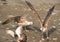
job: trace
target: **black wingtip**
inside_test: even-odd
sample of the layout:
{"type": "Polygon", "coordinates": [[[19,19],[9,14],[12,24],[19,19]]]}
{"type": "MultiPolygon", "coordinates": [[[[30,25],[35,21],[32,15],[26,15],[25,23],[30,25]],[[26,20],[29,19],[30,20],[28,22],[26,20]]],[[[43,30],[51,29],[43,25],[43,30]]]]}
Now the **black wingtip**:
{"type": "Polygon", "coordinates": [[[7,24],[7,22],[2,22],[4,23],[0,23],[3,25],[7,24]]]}
{"type": "Polygon", "coordinates": [[[35,10],[33,6],[30,2],[26,1],[25,0],[26,4],[30,7],[30,9],[35,11],[35,10]]]}
{"type": "Polygon", "coordinates": [[[53,7],[49,9],[48,14],[48,15],[52,14],[53,11],[55,7],[55,5],[53,5],[53,7]]]}
{"type": "Polygon", "coordinates": [[[8,23],[9,22],[3,22],[0,24],[4,25],[8,23]]]}
{"type": "Polygon", "coordinates": [[[30,3],[26,0],[24,1],[27,3],[30,3]]]}
{"type": "Polygon", "coordinates": [[[28,6],[32,6],[30,2],[26,1],[24,2],[26,2],[28,6]]]}
{"type": "Polygon", "coordinates": [[[55,4],[52,8],[53,10],[55,8],[55,4]]]}
{"type": "Polygon", "coordinates": [[[49,10],[52,11],[53,11],[55,7],[55,5],[49,10]]]}

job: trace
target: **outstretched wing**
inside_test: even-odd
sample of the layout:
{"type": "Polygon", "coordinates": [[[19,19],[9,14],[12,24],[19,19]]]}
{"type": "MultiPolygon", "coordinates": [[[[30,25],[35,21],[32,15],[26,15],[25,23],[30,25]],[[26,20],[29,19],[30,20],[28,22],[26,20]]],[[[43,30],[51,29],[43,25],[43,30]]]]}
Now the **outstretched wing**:
{"type": "Polygon", "coordinates": [[[17,22],[19,22],[21,16],[15,16],[17,17],[12,17],[8,19],[4,22],[1,24],[3,25],[8,23],[12,21],[17,22]]]}
{"type": "Polygon", "coordinates": [[[42,24],[42,21],[39,15],[36,10],[35,10],[33,6],[30,2],[26,1],[26,2],[29,7],[38,17],[40,21],[40,24],[42,24]]]}
{"type": "Polygon", "coordinates": [[[55,7],[55,5],[51,8],[50,8],[45,19],[43,23],[43,26],[47,26],[48,23],[50,19],[52,13],[55,7]]]}

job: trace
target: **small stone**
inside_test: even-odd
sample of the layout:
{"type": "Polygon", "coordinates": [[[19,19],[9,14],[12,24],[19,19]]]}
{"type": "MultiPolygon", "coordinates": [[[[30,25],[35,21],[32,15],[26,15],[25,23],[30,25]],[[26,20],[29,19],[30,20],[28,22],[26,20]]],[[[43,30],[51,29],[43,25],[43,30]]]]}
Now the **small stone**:
{"type": "Polygon", "coordinates": [[[44,41],[43,37],[39,42],[43,42],[44,41]]]}
{"type": "Polygon", "coordinates": [[[42,28],[39,29],[42,31],[42,28]]]}
{"type": "Polygon", "coordinates": [[[52,13],[52,15],[55,15],[57,13],[52,13]]]}
{"type": "Polygon", "coordinates": [[[12,25],[10,26],[15,27],[17,25],[12,25]]]}
{"type": "Polygon", "coordinates": [[[53,40],[57,40],[57,38],[53,38],[53,40]]]}
{"type": "Polygon", "coordinates": [[[3,22],[1,21],[0,21],[1,24],[3,22]]]}
{"type": "Polygon", "coordinates": [[[29,30],[24,30],[27,32],[29,32],[29,30]]]}
{"type": "Polygon", "coordinates": [[[41,42],[42,42],[42,40],[38,41],[41,42]]]}
{"type": "Polygon", "coordinates": [[[10,29],[8,28],[7,28],[5,29],[10,29]]]}
{"type": "Polygon", "coordinates": [[[18,8],[15,8],[16,11],[18,8]]]}
{"type": "Polygon", "coordinates": [[[56,26],[51,26],[54,28],[56,28],[56,26]]]}
{"type": "Polygon", "coordinates": [[[17,24],[17,22],[14,23],[17,24]]]}
{"type": "Polygon", "coordinates": [[[34,39],[35,39],[35,37],[31,37],[34,39]]]}
{"type": "Polygon", "coordinates": [[[38,32],[36,29],[35,32],[38,32]]]}
{"type": "Polygon", "coordinates": [[[8,17],[15,17],[12,15],[8,15],[8,17]]]}

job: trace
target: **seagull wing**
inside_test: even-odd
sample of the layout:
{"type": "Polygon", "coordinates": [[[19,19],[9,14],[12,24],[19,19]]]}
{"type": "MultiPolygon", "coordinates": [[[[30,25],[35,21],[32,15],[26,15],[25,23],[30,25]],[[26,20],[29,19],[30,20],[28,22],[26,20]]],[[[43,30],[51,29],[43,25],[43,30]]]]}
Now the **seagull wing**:
{"type": "Polygon", "coordinates": [[[51,17],[51,15],[55,7],[55,5],[51,8],[50,8],[45,19],[43,23],[43,26],[47,26],[48,23],[51,17]]]}
{"type": "Polygon", "coordinates": [[[39,21],[42,26],[42,21],[39,15],[36,10],[35,10],[33,6],[30,2],[26,1],[26,3],[29,7],[34,13],[35,14],[36,14],[40,21],[39,21]]]}
{"type": "Polygon", "coordinates": [[[12,17],[3,22],[2,25],[4,25],[12,21],[17,22],[19,22],[21,16],[15,16],[17,17],[12,17]]]}

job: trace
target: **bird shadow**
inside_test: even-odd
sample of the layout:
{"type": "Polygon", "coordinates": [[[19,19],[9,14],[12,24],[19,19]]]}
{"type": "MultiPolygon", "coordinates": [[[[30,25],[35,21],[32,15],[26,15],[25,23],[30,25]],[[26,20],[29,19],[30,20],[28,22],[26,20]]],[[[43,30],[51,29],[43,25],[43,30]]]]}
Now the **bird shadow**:
{"type": "Polygon", "coordinates": [[[48,30],[48,36],[50,36],[55,30],[56,32],[56,28],[50,28],[52,29],[48,30]]]}
{"type": "MultiPolygon", "coordinates": [[[[34,31],[37,30],[37,31],[42,33],[42,32],[39,27],[28,25],[30,26],[25,26],[23,27],[25,31],[26,30],[30,30],[34,31]]],[[[52,28],[48,30],[48,36],[49,36],[54,32],[56,31],[56,28],[52,28]]]]}
{"type": "Polygon", "coordinates": [[[45,40],[48,36],[49,38],[51,34],[55,31],[56,31],[56,28],[52,28],[50,29],[46,32],[43,32],[42,35],[45,40]]]}
{"type": "Polygon", "coordinates": [[[25,31],[26,30],[30,30],[35,31],[36,29],[36,31],[40,32],[42,31],[38,28],[40,27],[37,27],[29,25],[30,26],[25,26],[23,27],[25,31]]]}
{"type": "MultiPolygon", "coordinates": [[[[24,26],[24,30],[26,28],[28,30],[32,30],[33,31],[37,30],[37,31],[42,33],[42,32],[39,27],[33,26],[26,26],[25,28],[24,26]]],[[[48,30],[48,36],[49,38],[51,34],[56,31],[56,28],[52,28],[48,30]]],[[[47,35],[45,31],[42,35],[45,40],[46,38],[45,42],[49,42],[50,39],[46,39],[47,37],[47,35]]]]}

